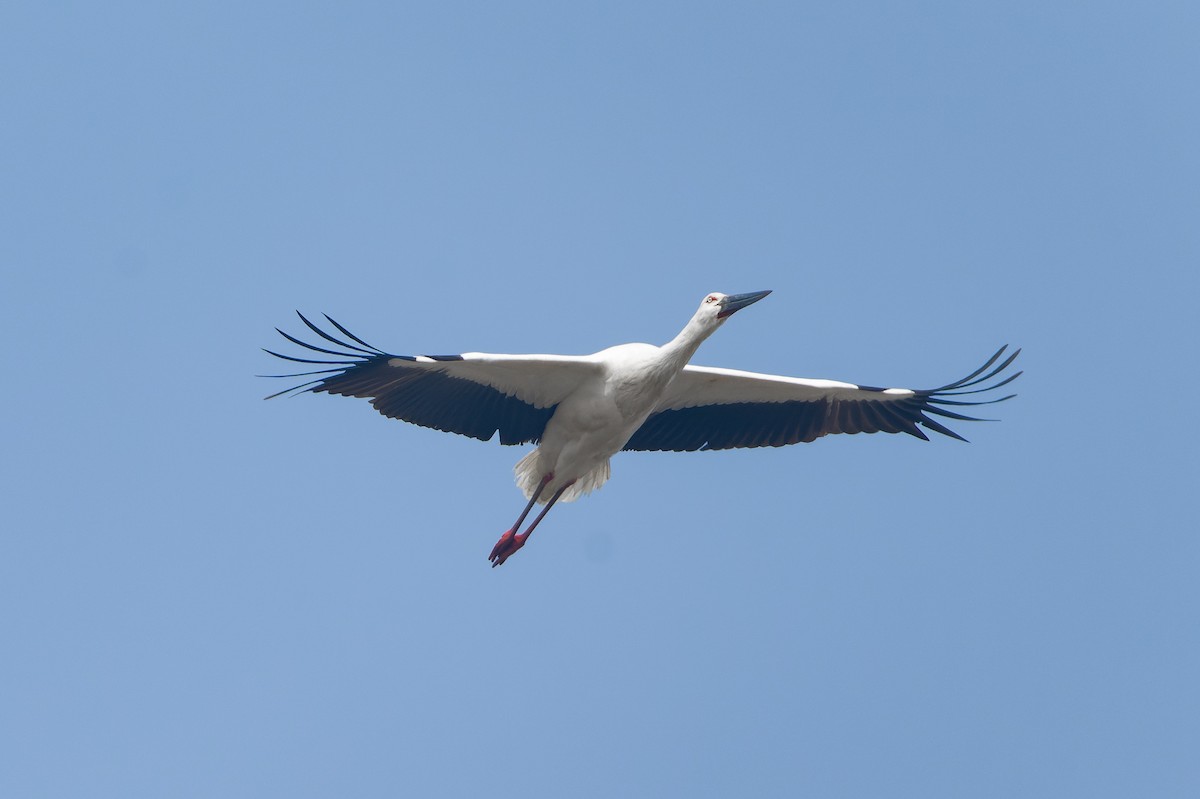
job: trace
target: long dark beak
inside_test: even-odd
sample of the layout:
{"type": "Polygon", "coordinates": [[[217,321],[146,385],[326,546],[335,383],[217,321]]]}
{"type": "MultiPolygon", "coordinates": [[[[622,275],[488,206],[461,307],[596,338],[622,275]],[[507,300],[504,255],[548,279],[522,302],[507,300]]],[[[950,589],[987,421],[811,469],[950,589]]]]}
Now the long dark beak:
{"type": "Polygon", "coordinates": [[[718,313],[718,318],[724,318],[729,316],[737,311],[754,303],[771,293],[771,290],[754,292],[726,296],[720,301],[721,309],[718,313]]]}

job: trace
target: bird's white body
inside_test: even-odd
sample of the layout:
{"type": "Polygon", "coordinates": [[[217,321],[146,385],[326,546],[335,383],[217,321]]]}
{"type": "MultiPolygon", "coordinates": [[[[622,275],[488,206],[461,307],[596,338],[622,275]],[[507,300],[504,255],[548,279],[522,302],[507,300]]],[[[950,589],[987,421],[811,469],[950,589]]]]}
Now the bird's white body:
{"type": "Polygon", "coordinates": [[[545,503],[554,495],[562,502],[570,502],[602,486],[611,474],[610,458],[621,450],[656,408],[674,380],[680,374],[701,343],[725,321],[716,302],[726,295],[711,294],[676,338],[662,346],[640,343],[618,345],[578,359],[594,368],[559,404],[545,429],[540,446],[519,461],[514,471],[518,485],[528,499],[538,493],[545,475],[551,475],[537,501],[545,503]]]}
{"type": "Polygon", "coordinates": [[[544,503],[563,488],[559,501],[570,502],[602,486],[610,476],[610,457],[621,450],[654,409],[670,383],[682,367],[666,348],[645,344],[626,344],[606,349],[589,357],[597,366],[596,373],[580,383],[574,391],[559,403],[544,432],[540,445],[515,466],[516,482],[527,498],[532,497],[547,474],[552,476],[539,500],[544,503]]]}

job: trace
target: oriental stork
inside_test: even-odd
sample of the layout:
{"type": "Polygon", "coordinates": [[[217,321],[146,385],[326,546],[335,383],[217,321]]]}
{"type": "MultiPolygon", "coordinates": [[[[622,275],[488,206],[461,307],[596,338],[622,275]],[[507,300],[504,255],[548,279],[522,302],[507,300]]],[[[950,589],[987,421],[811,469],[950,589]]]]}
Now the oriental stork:
{"type": "Polygon", "coordinates": [[[556,501],[569,502],[602,486],[610,477],[610,458],[619,451],[688,451],[790,445],[837,433],[905,433],[928,441],[923,429],[966,441],[930,415],[969,422],[981,420],[949,408],[990,404],[1012,398],[963,399],[959,397],[997,390],[1019,376],[1019,372],[997,380],[1021,352],[1001,347],[983,366],[962,379],[934,389],[880,388],[830,380],[810,379],[689,365],[699,346],[735,313],[769,295],[769,290],[740,294],[709,293],[679,334],[661,347],[642,343],[618,345],[590,355],[498,354],[471,352],[454,355],[393,355],[371,346],[326,315],[342,339],[297,312],[306,328],[336,349],[309,343],[275,328],[289,342],[337,360],[296,357],[265,350],[284,360],[332,367],[268,378],[318,377],[265,398],[313,391],[368,399],[383,416],[488,441],[498,432],[501,445],[538,444],[515,467],[516,482],[528,500],[513,526],[502,535],[488,557],[495,568],[520,549],[556,501]],[[545,505],[523,534],[520,529],[536,503],[545,505]]]}

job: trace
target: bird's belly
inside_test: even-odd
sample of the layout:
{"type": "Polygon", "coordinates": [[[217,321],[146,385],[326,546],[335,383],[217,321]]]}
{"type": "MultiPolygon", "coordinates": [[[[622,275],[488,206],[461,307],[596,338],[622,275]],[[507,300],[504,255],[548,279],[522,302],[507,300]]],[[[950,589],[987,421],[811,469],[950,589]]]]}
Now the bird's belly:
{"type": "Polygon", "coordinates": [[[624,443],[620,436],[632,434],[626,431],[627,425],[615,405],[605,399],[570,404],[562,403],[548,424],[543,436],[542,444],[543,448],[592,452],[607,457],[619,450],[624,443]]]}
{"type": "Polygon", "coordinates": [[[624,445],[642,419],[627,419],[610,397],[602,396],[574,402],[569,400],[561,404],[548,424],[542,439],[541,448],[548,459],[547,465],[555,474],[556,482],[576,479],[605,462],[624,445]]]}
{"type": "Polygon", "coordinates": [[[553,473],[553,478],[546,488],[548,493],[578,480],[585,493],[607,480],[609,459],[622,448],[645,420],[655,405],[666,381],[644,380],[625,383],[611,380],[602,384],[593,384],[569,397],[560,403],[545,430],[539,448],[538,465],[542,474],[553,473]]]}

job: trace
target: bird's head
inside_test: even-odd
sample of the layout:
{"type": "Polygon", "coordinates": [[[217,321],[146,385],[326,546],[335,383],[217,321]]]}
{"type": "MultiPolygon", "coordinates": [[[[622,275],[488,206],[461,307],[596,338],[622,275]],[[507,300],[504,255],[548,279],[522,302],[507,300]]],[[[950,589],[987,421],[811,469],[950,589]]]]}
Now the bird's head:
{"type": "Polygon", "coordinates": [[[712,325],[718,325],[734,313],[754,303],[768,295],[771,291],[763,291],[729,295],[718,292],[714,292],[707,295],[702,302],[697,315],[703,321],[712,325]]]}

